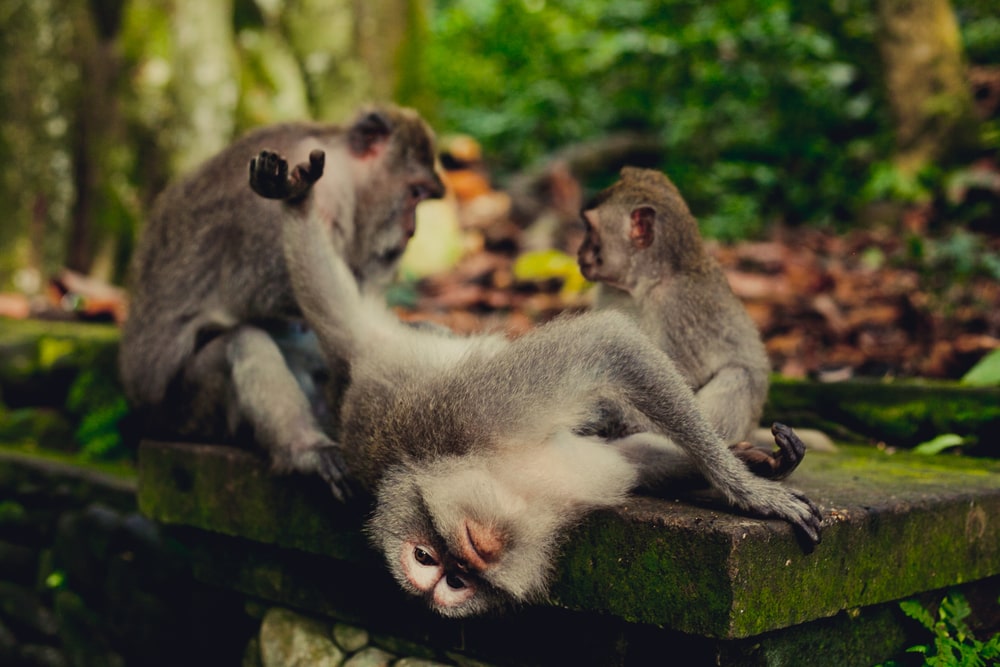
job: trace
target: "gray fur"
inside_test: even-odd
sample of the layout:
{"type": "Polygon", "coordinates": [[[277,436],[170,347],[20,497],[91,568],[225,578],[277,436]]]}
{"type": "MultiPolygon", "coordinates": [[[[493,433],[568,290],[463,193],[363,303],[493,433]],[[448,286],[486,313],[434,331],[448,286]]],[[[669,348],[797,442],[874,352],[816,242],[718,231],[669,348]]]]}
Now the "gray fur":
{"type": "Polygon", "coordinates": [[[443,615],[465,616],[514,601],[532,600],[544,594],[556,551],[570,526],[591,510],[619,503],[637,484],[698,473],[736,507],[757,516],[781,518],[793,523],[811,540],[818,541],[820,517],[817,508],[798,492],[752,474],[731,452],[697,408],[695,396],[671,360],[626,316],[611,311],[561,318],[510,341],[494,336],[463,338],[407,327],[360,293],[334,249],[327,231],[308,205],[290,204],[283,244],[298,302],[324,350],[342,350],[350,361],[352,378],[340,412],[346,464],[359,485],[377,498],[369,533],[403,588],[425,597],[443,615]],[[418,585],[400,561],[412,543],[436,554],[435,572],[444,572],[436,587],[418,585]],[[644,436],[642,447],[684,454],[679,470],[646,470],[647,458],[633,445],[644,436]],[[453,574],[476,593],[457,604],[440,604],[436,595],[453,574]],[[605,415],[614,415],[624,439],[602,439],[605,415]],[[487,566],[477,567],[466,557],[470,545],[483,556],[487,566]],[[470,525],[488,526],[474,538],[470,525]]]}
{"type": "Polygon", "coordinates": [[[598,306],[618,308],[635,315],[641,328],[659,348],[668,353],[694,393],[704,414],[725,442],[744,441],[758,424],[767,395],[770,366],[759,332],[740,301],[733,293],[719,264],[706,252],[696,222],[676,187],[659,171],[625,167],[619,181],[596,197],[582,212],[589,229],[579,253],[581,268],[588,278],[602,282],[598,306]],[[629,239],[630,215],[645,206],[656,212],[649,247],[639,247],[629,239]]]}
{"type": "Polygon", "coordinates": [[[281,244],[286,210],[281,202],[254,196],[247,182],[247,164],[263,147],[278,150],[302,162],[314,148],[325,152],[327,177],[310,194],[309,207],[329,234],[332,252],[348,264],[352,276],[367,288],[386,284],[412,231],[412,211],[421,198],[442,196],[444,187],[434,170],[433,134],[418,114],[400,108],[363,110],[349,126],[294,123],[262,128],[241,138],[190,175],[170,186],[156,201],[134,258],[130,282],[131,312],[123,331],[119,366],[127,395],[135,411],[146,416],[146,431],[163,436],[239,441],[245,433],[269,450],[277,470],[317,471],[317,452],[333,452],[334,444],[327,434],[336,430],[335,416],[325,406],[337,404],[348,370],[339,354],[321,355],[315,336],[301,330],[302,313],[293,291],[281,244]]]}

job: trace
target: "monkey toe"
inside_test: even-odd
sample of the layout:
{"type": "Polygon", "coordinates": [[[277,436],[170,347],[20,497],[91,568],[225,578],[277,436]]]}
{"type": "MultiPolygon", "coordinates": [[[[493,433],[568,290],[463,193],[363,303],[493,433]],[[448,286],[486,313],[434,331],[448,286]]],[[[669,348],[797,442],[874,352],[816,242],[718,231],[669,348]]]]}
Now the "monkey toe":
{"type": "Polygon", "coordinates": [[[791,428],[783,424],[776,422],[772,426],[772,430],[778,450],[774,457],[776,461],[775,473],[773,479],[783,479],[789,475],[799,466],[805,455],[806,448],[805,444],[791,428]]]}
{"type": "Polygon", "coordinates": [[[823,517],[820,508],[812,501],[802,493],[793,490],[793,495],[807,506],[808,512],[801,518],[794,522],[801,536],[807,540],[809,546],[813,547],[821,542],[821,526],[823,517]]]}
{"type": "Polygon", "coordinates": [[[756,476],[768,479],[775,479],[780,472],[780,461],[774,456],[763,450],[756,448],[751,443],[743,441],[729,446],[730,451],[756,476]]]}

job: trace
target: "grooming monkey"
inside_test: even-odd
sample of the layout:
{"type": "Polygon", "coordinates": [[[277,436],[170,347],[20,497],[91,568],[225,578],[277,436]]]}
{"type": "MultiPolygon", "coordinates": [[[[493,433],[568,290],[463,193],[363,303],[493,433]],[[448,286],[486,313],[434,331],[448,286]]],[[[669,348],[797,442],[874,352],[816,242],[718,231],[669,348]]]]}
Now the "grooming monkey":
{"type": "Polygon", "coordinates": [[[283,246],[295,295],[325,354],[348,359],[352,379],[342,399],[340,436],[348,469],[358,485],[376,499],[367,529],[400,585],[445,616],[459,617],[542,596],[545,591],[558,548],[569,527],[591,510],[617,504],[634,488],[701,476],[733,506],[753,515],[788,520],[811,542],[819,541],[821,513],[802,493],[753,474],[705,421],[686,382],[670,360],[627,316],[611,311],[558,319],[511,341],[499,336],[457,337],[407,326],[359,290],[306,190],[324,174],[323,152],[317,151],[290,172],[283,157],[266,151],[252,162],[250,180],[256,193],[286,200],[283,246]]]}
{"type": "Polygon", "coordinates": [[[739,450],[749,466],[758,473],[782,478],[796,468],[802,452],[791,461],[783,439],[792,438],[804,449],[804,444],[789,430],[776,435],[780,448],[772,455],[749,445],[748,438],[766,443],[765,438],[755,433],[768,393],[770,364],[758,330],[730,286],[719,264],[706,252],[696,221],[676,187],[664,174],[653,170],[624,167],[619,181],[600,193],[581,211],[587,232],[577,255],[582,273],[588,280],[602,282],[598,307],[611,306],[631,313],[658,347],[667,352],[693,392],[704,416],[723,440],[739,450]]]}
{"type": "Polygon", "coordinates": [[[304,161],[314,148],[325,151],[328,177],[309,193],[307,210],[326,231],[330,252],[347,264],[351,275],[364,289],[379,288],[389,281],[415,226],[415,207],[424,199],[441,197],[445,189],[435,170],[434,136],[425,122],[413,111],[392,107],[362,111],[348,127],[318,124],[285,124],[264,128],[246,135],[158,197],[135,255],[131,279],[131,312],[123,331],[119,366],[127,396],[153,434],[183,438],[252,439],[267,448],[276,471],[319,472],[340,499],[347,493],[339,445],[330,436],[336,432],[335,404],[346,382],[347,367],[334,351],[320,352],[314,336],[301,326],[302,314],[292,289],[281,245],[286,214],[281,203],[252,195],[246,179],[247,161],[267,146],[304,161]]]}

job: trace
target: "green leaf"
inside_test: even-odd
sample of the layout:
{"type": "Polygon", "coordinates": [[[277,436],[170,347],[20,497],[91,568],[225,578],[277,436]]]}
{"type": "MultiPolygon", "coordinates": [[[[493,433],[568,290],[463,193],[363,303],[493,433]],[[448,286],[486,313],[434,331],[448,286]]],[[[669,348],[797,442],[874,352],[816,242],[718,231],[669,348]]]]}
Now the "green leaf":
{"type": "Polygon", "coordinates": [[[928,630],[933,630],[935,622],[930,613],[916,600],[905,600],[900,602],[900,608],[907,616],[919,622],[928,630]]]}
{"type": "Polygon", "coordinates": [[[514,263],[513,272],[516,279],[521,282],[531,282],[558,279],[563,280],[564,291],[574,293],[583,291],[588,284],[580,272],[576,258],[558,250],[551,249],[523,253],[514,263]]]}
{"type": "Polygon", "coordinates": [[[936,437],[931,440],[921,443],[914,448],[914,453],[925,455],[933,455],[938,454],[947,449],[964,445],[966,439],[956,434],[944,434],[936,437]]]}
{"type": "Polygon", "coordinates": [[[979,360],[980,361],[962,377],[960,383],[964,385],[975,386],[993,386],[1000,385],[1000,349],[995,349],[979,360]]]}

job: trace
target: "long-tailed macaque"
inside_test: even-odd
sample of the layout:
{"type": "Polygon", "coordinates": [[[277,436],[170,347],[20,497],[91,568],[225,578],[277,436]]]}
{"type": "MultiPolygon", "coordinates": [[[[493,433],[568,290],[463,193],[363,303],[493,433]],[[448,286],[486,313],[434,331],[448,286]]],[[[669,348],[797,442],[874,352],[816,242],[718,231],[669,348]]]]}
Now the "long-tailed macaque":
{"type": "Polygon", "coordinates": [[[325,229],[327,248],[364,289],[385,285],[415,228],[415,207],[424,199],[443,196],[444,187],[435,170],[434,134],[414,111],[391,107],[362,111],[348,127],[320,124],[282,124],[252,132],[221,152],[189,176],[169,187],[157,200],[136,253],[131,280],[132,303],[121,344],[120,369],[127,396],[153,434],[184,438],[253,440],[267,448],[276,471],[320,472],[339,498],[347,493],[339,444],[335,441],[337,396],[346,383],[344,361],[330,348],[322,356],[311,333],[301,327],[302,313],[290,283],[282,245],[285,212],[282,203],[254,196],[247,183],[247,164],[262,148],[273,148],[302,161],[316,148],[325,151],[327,178],[309,192],[307,207],[313,220],[325,229]]]}
{"type": "Polygon", "coordinates": [[[258,194],[285,199],[283,246],[295,295],[324,352],[332,359],[347,358],[352,379],[343,397],[340,435],[349,472],[361,489],[375,497],[375,507],[366,529],[402,587],[448,617],[467,616],[509,603],[536,599],[544,594],[557,550],[569,526],[593,509],[619,503],[636,486],[659,486],[669,478],[702,477],[734,507],[753,515],[788,520],[811,542],[819,541],[821,513],[805,495],[770,479],[755,476],[724,443],[703,416],[690,389],[670,359],[624,315],[608,311],[558,319],[511,341],[499,336],[459,337],[407,326],[358,289],[307,189],[323,175],[323,155],[317,151],[291,171],[281,156],[262,152],[251,168],[251,185],[258,194]]]}
{"type": "MultiPolygon", "coordinates": [[[[676,187],[667,177],[658,171],[625,167],[618,182],[597,195],[582,211],[587,233],[577,255],[583,276],[630,295],[624,306],[637,317],[640,327],[659,348],[667,352],[693,392],[703,413],[724,441],[732,443],[748,438],[758,423],[767,394],[770,364],[758,331],[739,299],[734,295],[719,264],[707,253],[694,218],[676,187]]],[[[608,300],[615,306],[615,291],[599,296],[598,304],[608,300]]]]}

